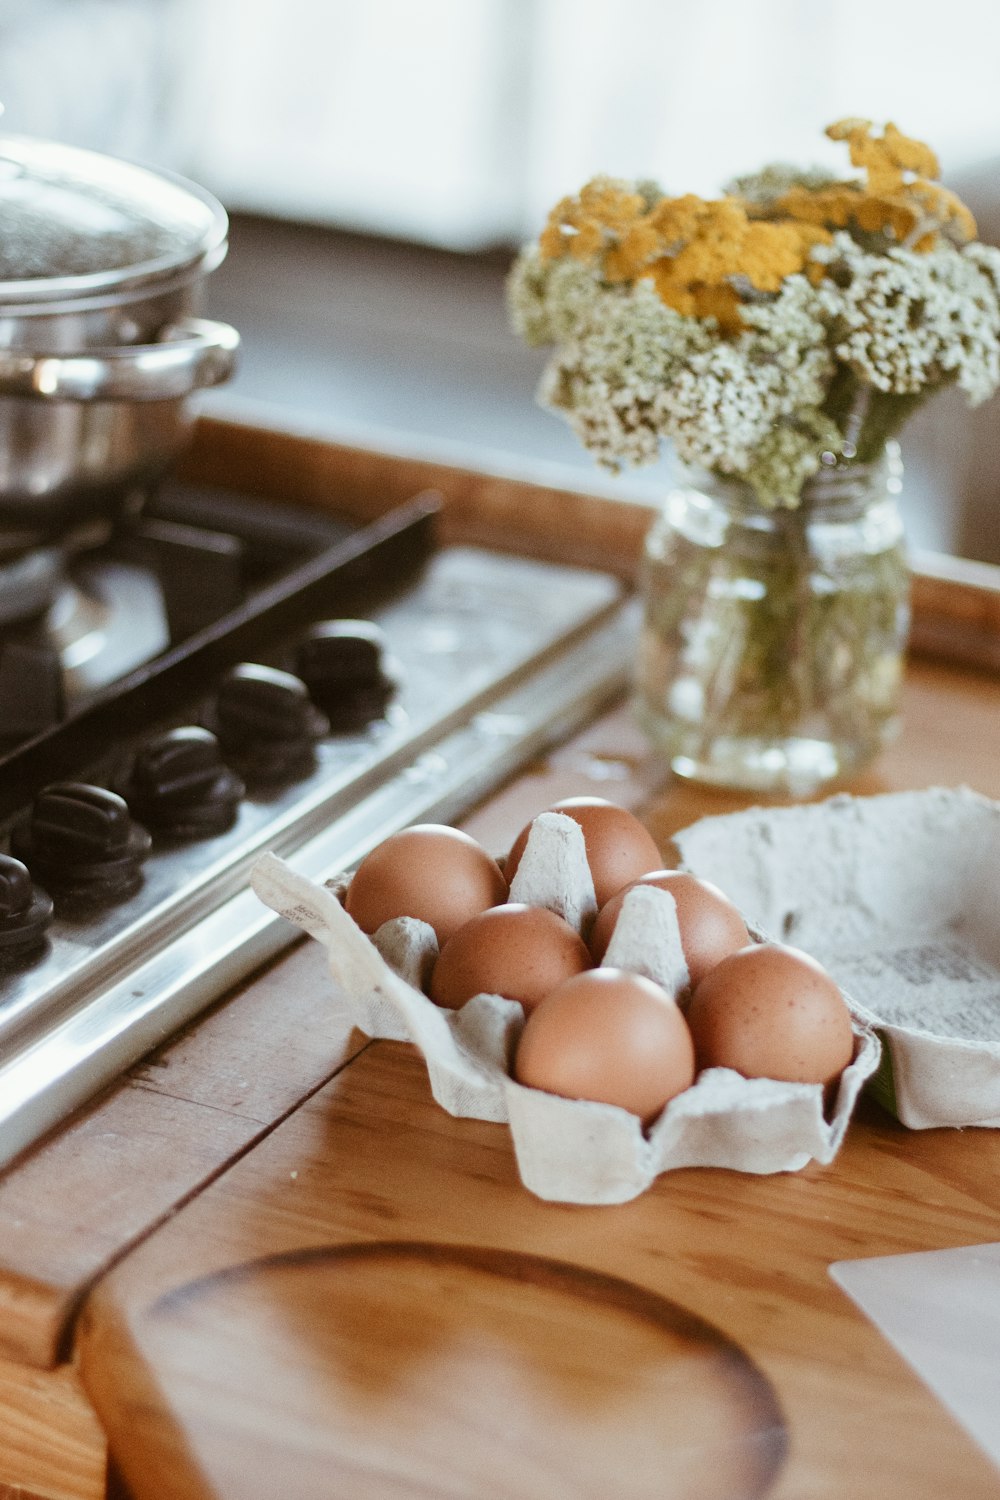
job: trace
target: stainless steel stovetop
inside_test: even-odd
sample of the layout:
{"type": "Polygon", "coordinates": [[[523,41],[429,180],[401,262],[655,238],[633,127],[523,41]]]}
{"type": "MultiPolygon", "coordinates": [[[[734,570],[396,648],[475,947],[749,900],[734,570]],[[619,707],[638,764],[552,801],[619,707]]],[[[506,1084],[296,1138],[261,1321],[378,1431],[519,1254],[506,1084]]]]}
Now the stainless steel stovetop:
{"type": "Polygon", "coordinates": [[[613,577],[466,547],[437,549],[420,506],[412,516],[376,525],[372,537],[350,538],[344,564],[323,575],[322,559],[306,565],[294,586],[281,583],[229,616],[234,632],[204,629],[166,661],[164,673],[139,670],[83,705],[52,743],[44,736],[6,762],[7,831],[24,818],[24,799],[55,779],[120,787],[125,767],[154,727],[205,722],[214,679],[235,658],[284,667],[294,639],[316,618],[340,617],[343,602],[380,628],[397,688],[383,715],[355,730],[322,735],[308,764],[283,782],[247,786],[231,829],[200,840],[154,836],[138,889],[123,899],[87,904],[58,900],[44,946],[26,956],[0,959],[0,1165],[10,1161],[93,1093],[298,936],[297,930],[264,907],[248,887],[248,872],[261,852],[273,849],[311,878],[324,879],[350,866],[388,833],[416,821],[454,819],[524,763],[594,715],[626,688],[637,628],[634,603],[613,577]],[[413,531],[415,552],[399,567],[399,538],[413,531]]]}

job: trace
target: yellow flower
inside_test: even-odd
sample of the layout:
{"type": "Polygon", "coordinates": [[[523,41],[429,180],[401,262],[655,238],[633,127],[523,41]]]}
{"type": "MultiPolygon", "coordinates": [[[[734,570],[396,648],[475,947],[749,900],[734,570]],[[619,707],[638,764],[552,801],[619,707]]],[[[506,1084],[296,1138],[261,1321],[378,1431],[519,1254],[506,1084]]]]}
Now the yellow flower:
{"type": "MultiPolygon", "coordinates": [[[[912,185],[910,191],[923,205],[928,216],[954,228],[960,241],[970,242],[977,237],[977,226],[975,218],[969,209],[956,194],[939,183],[922,181],[912,185]]],[[[932,232],[929,244],[926,239],[917,242],[917,249],[930,249],[936,237],[932,232]]]]}
{"type": "Polygon", "coordinates": [[[978,230],[973,215],[957,196],[937,182],[941,170],[935,153],[926,144],[904,135],[893,123],[887,123],[881,136],[873,135],[871,121],[847,118],[828,127],[826,133],[832,140],[848,142],[851,162],[865,171],[865,186],[854,217],[860,228],[876,232],[890,228],[901,243],[906,240],[927,221],[927,231],[917,240],[914,249],[929,250],[936,242],[936,229],[947,229],[962,242],[973,240],[978,230]]]}
{"type": "Polygon", "coordinates": [[[605,255],[603,269],[605,278],[612,282],[634,281],[640,277],[650,263],[661,251],[661,241],[656,229],[647,217],[632,224],[623,234],[618,244],[611,247],[605,255]]]}
{"type": "Polygon", "coordinates": [[[660,199],[647,211],[644,199],[617,183],[600,178],[586,185],[577,198],[562,199],[554,208],[539,240],[543,259],[565,256],[598,262],[603,278],[611,283],[632,282],[648,276],[664,303],[687,316],[716,318],[724,332],[735,333],[741,329],[739,281],[760,292],[777,292],[786,276],[806,270],[812,245],[831,236],[824,227],[791,221],[769,222],[750,218],[744,201],[734,197],[706,201],[694,195],[660,199]]]}
{"type": "Polygon", "coordinates": [[[796,187],[777,200],[776,211],[800,222],[827,229],[846,228],[853,222],[866,232],[876,234],[888,231],[902,243],[920,218],[913,205],[903,199],[871,194],[850,183],[845,183],[817,191],[796,187]]]}
{"type": "Polygon", "coordinates": [[[804,271],[812,244],[827,236],[826,231],[805,229],[798,225],[750,219],[742,202],[734,197],[711,202],[674,200],[683,205],[673,217],[666,209],[660,217],[676,232],[683,224],[688,230],[684,243],[672,254],[666,254],[652,266],[652,280],[662,300],[677,311],[699,317],[715,316],[724,332],[736,333],[741,327],[739,283],[744,282],[757,292],[778,292],[786,277],[804,271]]]}
{"type": "Polygon", "coordinates": [[[904,172],[925,178],[937,178],[940,174],[939,162],[934,152],[925,144],[902,134],[893,123],[887,123],[881,137],[872,136],[872,122],[849,117],[827,127],[826,134],[831,140],[848,142],[852,165],[865,169],[869,188],[876,192],[893,192],[904,184],[904,172]]]}
{"type": "Polygon", "coordinates": [[[852,165],[863,170],[864,177],[815,187],[795,186],[774,201],[748,203],[733,195],[710,201],[691,194],[650,202],[629,184],[603,176],[590,180],[577,196],[564,198],[553,208],[538,240],[543,261],[568,257],[592,264],[605,283],[622,284],[649,278],[663,302],[685,316],[716,318],[724,335],[741,330],[741,296],[778,293],[788,276],[803,273],[817,286],[827,271],[811,254],[816,245],[831,242],[834,230],[852,228],[924,251],[934,248],[940,230],[961,242],[975,238],[976,225],[965,204],[937,181],[938,159],[928,146],[904,135],[891,123],[877,136],[870,121],[851,118],[836,122],[826,130],[831,139],[848,143],[852,165]]]}
{"type": "Polygon", "coordinates": [[[718,221],[726,210],[691,193],[677,198],[662,198],[650,212],[649,219],[656,230],[665,251],[677,248],[701,232],[706,219],[718,221]]]}
{"type": "Polygon", "coordinates": [[[599,177],[586,184],[577,197],[563,198],[550,212],[546,225],[539,238],[539,248],[544,259],[556,259],[567,253],[580,260],[594,258],[609,244],[615,242],[645,209],[645,199],[625,184],[606,177],[599,177]]]}
{"type": "Polygon", "coordinates": [[[580,193],[579,203],[583,214],[610,230],[621,234],[645,208],[645,200],[627,185],[605,177],[598,177],[587,184],[580,193]]]}

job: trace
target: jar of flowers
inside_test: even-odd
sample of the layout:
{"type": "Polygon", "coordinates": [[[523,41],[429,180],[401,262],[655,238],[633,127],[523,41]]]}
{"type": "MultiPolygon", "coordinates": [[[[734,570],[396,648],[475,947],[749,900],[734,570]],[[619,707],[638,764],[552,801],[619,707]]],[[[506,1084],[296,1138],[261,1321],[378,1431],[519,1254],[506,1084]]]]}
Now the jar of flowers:
{"type": "Polygon", "coordinates": [[[555,346],[539,391],[542,402],[563,415],[600,465],[613,469],[655,461],[666,442],[681,471],[648,535],[643,565],[644,622],[637,660],[636,693],[639,717],[679,774],[721,785],[804,794],[866,763],[896,731],[908,621],[908,573],[899,503],[902,473],[897,438],[908,417],[931,393],[954,382],[976,404],[1000,386],[1000,251],[978,242],[970,210],[940,182],[935,153],[895,128],[849,118],[828,127],[827,136],[847,146],[853,171],[842,178],[778,164],[734,181],[717,200],[666,196],[655,184],[598,177],[554,207],[537,241],[521,251],[508,278],[509,303],[515,328],[529,343],[555,346]]]}

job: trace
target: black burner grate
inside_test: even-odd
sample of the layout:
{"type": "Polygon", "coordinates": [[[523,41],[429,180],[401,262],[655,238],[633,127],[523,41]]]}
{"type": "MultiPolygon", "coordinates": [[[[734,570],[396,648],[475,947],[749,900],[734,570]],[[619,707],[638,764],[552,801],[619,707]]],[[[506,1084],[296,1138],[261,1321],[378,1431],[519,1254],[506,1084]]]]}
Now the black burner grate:
{"type": "Polygon", "coordinates": [[[214,492],[178,490],[150,507],[148,515],[109,544],[111,555],[146,564],[160,578],[171,642],[167,649],[66,712],[57,652],[38,621],[7,635],[0,652],[0,821],[10,820],[47,783],[76,775],[101,757],[109,743],[150,731],[198,702],[210,684],[235,663],[251,659],[276,638],[325,615],[364,612],[371,600],[414,575],[433,550],[433,521],[439,506],[435,497],[422,496],[367,526],[326,514],[297,511],[248,496],[216,498],[214,492]]]}

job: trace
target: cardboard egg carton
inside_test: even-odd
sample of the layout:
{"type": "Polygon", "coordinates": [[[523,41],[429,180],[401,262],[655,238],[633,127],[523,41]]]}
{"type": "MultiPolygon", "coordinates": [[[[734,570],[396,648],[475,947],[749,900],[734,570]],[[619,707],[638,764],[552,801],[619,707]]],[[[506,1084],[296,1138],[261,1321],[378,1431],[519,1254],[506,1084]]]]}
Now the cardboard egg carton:
{"type": "MultiPolygon", "coordinates": [[[[519,1003],[494,995],[476,995],[456,1012],[438,1007],[421,991],[437,953],[436,933],[426,923],[405,916],[386,923],[369,939],[345,911],[340,898],[347,879],[320,886],[270,853],[253,868],[252,886],[262,901],[325,945],[331,975],[355,1025],[369,1036],[413,1042],[424,1055],[434,1100],[452,1115],[508,1123],[524,1186],[545,1200],[608,1205],[637,1197],[662,1172],[685,1166],[715,1166],[759,1174],[798,1170],[811,1160],[827,1163],[836,1155],[861,1088],[879,1066],[879,1042],[863,1020],[855,1024],[855,1057],[840,1078],[830,1114],[824,1111],[824,1087],[745,1078],[726,1068],[705,1069],[646,1131],[638,1117],[616,1106],[559,1097],[518,1084],[508,1071],[525,1018],[519,1003]]],[[[543,813],[536,819],[510,891],[510,901],[549,907],[581,931],[597,908],[580,825],[560,813],[543,813]]],[[[639,887],[627,895],[603,964],[643,974],[676,995],[688,982],[673,896],[654,887],[639,887]]]]}
{"type": "Polygon", "coordinates": [[[674,836],[686,870],[718,884],[754,923],[817,957],[851,998],[855,1014],[877,1032],[884,1044],[883,1062],[872,1084],[873,1093],[909,1128],[1000,1125],[1000,804],[964,788],[933,788],[861,798],[839,795],[814,805],[748,811],[703,820],[674,836]]]}

